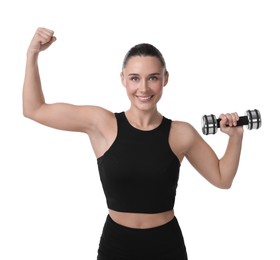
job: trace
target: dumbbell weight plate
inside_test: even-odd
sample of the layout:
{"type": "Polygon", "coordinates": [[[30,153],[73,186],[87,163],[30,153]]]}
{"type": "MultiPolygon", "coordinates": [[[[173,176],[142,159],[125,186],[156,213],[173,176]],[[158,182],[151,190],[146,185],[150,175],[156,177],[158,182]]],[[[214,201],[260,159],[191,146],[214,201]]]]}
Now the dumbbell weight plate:
{"type": "Polygon", "coordinates": [[[204,135],[213,134],[215,134],[217,131],[218,126],[218,122],[215,115],[211,114],[212,115],[204,115],[202,118],[202,131],[204,135]]]}

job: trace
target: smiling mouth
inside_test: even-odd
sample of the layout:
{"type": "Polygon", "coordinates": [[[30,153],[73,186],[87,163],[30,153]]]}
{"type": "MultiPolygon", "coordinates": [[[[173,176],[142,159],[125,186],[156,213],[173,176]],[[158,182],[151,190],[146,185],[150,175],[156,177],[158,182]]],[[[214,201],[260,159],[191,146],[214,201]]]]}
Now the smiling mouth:
{"type": "Polygon", "coordinates": [[[136,96],[140,101],[145,102],[146,102],[152,99],[153,96],[152,95],[150,96],[136,96]]]}

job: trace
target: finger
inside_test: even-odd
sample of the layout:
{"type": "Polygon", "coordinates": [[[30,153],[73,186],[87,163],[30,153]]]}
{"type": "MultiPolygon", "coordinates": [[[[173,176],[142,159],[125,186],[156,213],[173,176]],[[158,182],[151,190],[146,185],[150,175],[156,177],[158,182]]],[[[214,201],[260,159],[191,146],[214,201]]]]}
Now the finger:
{"type": "Polygon", "coordinates": [[[239,117],[237,113],[235,112],[233,113],[227,113],[226,115],[227,121],[227,125],[231,127],[234,126],[238,125],[237,124],[238,119],[239,121],[239,117]]]}
{"type": "Polygon", "coordinates": [[[50,42],[50,41],[54,39],[53,38],[54,32],[51,30],[44,28],[38,28],[36,34],[41,44],[44,44],[50,42]]]}
{"type": "Polygon", "coordinates": [[[221,127],[226,127],[226,126],[228,123],[228,119],[226,114],[222,114],[218,117],[221,119],[220,124],[221,127]]]}
{"type": "Polygon", "coordinates": [[[226,127],[231,126],[229,127],[233,126],[233,118],[231,114],[229,113],[225,113],[227,114],[221,114],[219,118],[221,119],[220,124],[221,127],[226,127]]]}
{"type": "Polygon", "coordinates": [[[233,114],[229,113],[226,114],[227,121],[227,125],[231,127],[234,125],[234,118],[233,114]]]}
{"type": "Polygon", "coordinates": [[[54,30],[53,32],[52,30],[40,27],[37,29],[37,32],[43,34],[51,36],[54,34],[54,30]]]}
{"type": "Polygon", "coordinates": [[[235,113],[232,113],[233,118],[234,122],[233,120],[235,127],[237,124],[238,119],[239,121],[239,117],[237,113],[237,112],[233,112],[235,113]]]}
{"type": "Polygon", "coordinates": [[[234,113],[230,113],[229,116],[229,121],[231,122],[231,126],[236,126],[237,124],[238,119],[239,121],[239,117],[237,113],[235,111],[234,113]]]}

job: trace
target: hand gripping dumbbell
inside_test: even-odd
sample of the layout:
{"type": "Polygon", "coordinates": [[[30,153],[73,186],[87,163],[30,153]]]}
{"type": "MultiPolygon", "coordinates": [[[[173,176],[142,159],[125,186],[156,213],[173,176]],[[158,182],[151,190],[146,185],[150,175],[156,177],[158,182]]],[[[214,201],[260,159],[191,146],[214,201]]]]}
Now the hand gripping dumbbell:
{"type": "MultiPolygon", "coordinates": [[[[246,112],[246,116],[240,116],[236,126],[241,126],[246,125],[249,130],[255,129],[259,129],[261,126],[261,116],[259,110],[256,109],[252,110],[247,110],[246,112]]],[[[204,115],[202,118],[202,130],[203,134],[207,135],[210,134],[215,134],[220,126],[220,123],[221,119],[216,119],[216,115],[210,114],[212,115],[204,115]]]]}

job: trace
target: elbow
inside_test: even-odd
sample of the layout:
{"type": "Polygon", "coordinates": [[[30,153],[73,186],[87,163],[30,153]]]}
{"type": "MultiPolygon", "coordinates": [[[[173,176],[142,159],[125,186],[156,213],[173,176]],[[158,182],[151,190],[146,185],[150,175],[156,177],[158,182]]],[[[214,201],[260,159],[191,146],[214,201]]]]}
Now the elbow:
{"type": "Polygon", "coordinates": [[[222,185],[219,187],[220,189],[229,190],[231,188],[232,184],[228,184],[226,185],[222,185]]]}
{"type": "Polygon", "coordinates": [[[227,190],[231,188],[232,186],[232,181],[226,181],[228,182],[222,181],[218,184],[216,185],[215,186],[221,189],[227,190]]]}
{"type": "Polygon", "coordinates": [[[37,121],[35,119],[35,118],[37,114],[38,110],[30,109],[32,108],[23,107],[23,108],[22,112],[24,117],[29,119],[37,121]]]}
{"type": "Polygon", "coordinates": [[[211,185],[213,185],[218,188],[221,189],[227,190],[231,188],[233,181],[233,179],[229,178],[223,178],[221,175],[219,178],[213,179],[209,181],[213,184],[211,185]]]}
{"type": "Polygon", "coordinates": [[[32,112],[31,106],[29,105],[28,104],[23,96],[22,105],[22,112],[23,116],[27,118],[31,118],[32,112]]]}
{"type": "Polygon", "coordinates": [[[23,116],[27,118],[30,118],[30,115],[27,111],[23,110],[23,116]]]}
{"type": "Polygon", "coordinates": [[[36,106],[32,106],[27,104],[23,104],[23,107],[22,112],[24,117],[37,121],[35,120],[38,118],[38,114],[42,107],[42,105],[36,106]]]}
{"type": "Polygon", "coordinates": [[[23,111],[22,112],[24,117],[31,119],[33,118],[33,114],[32,111],[29,110],[23,107],[23,111]]]}

